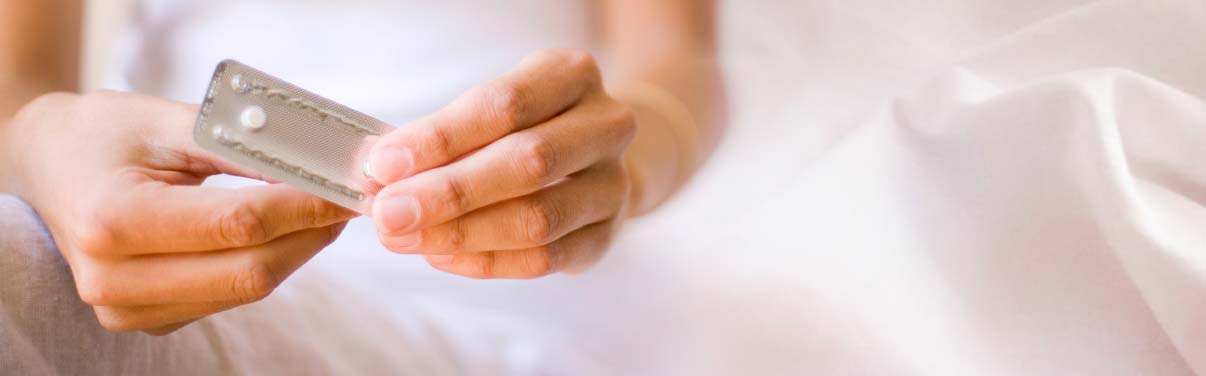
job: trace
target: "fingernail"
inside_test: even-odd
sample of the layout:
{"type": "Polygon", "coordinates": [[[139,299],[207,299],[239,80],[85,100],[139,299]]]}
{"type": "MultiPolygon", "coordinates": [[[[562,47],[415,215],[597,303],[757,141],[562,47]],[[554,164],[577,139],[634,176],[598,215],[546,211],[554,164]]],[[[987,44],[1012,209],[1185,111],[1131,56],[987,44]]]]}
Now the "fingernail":
{"type": "Polygon", "coordinates": [[[384,184],[392,183],[394,180],[409,176],[411,175],[414,161],[412,153],[408,148],[398,147],[388,147],[377,151],[370,156],[369,164],[366,167],[367,172],[375,179],[384,184]]]}
{"type": "Polygon", "coordinates": [[[453,255],[429,255],[425,257],[430,264],[440,266],[450,264],[453,260],[455,256],[453,255]]]}
{"type": "Polygon", "coordinates": [[[391,238],[389,242],[392,251],[411,251],[420,244],[421,239],[419,231],[391,238]]]}
{"type": "Polygon", "coordinates": [[[393,233],[399,233],[404,232],[414,225],[417,221],[419,216],[419,207],[417,202],[414,198],[404,195],[396,195],[383,198],[378,208],[377,217],[380,225],[386,232],[393,233]]]}

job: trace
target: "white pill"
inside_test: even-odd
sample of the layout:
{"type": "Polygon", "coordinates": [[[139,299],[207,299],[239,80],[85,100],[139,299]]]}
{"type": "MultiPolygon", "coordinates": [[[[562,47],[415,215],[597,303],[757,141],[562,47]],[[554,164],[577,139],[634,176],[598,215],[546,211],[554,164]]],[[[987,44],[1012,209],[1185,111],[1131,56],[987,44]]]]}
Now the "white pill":
{"type": "Polygon", "coordinates": [[[263,128],[266,122],[266,113],[260,106],[248,106],[240,113],[240,121],[243,127],[254,131],[263,128]]]}

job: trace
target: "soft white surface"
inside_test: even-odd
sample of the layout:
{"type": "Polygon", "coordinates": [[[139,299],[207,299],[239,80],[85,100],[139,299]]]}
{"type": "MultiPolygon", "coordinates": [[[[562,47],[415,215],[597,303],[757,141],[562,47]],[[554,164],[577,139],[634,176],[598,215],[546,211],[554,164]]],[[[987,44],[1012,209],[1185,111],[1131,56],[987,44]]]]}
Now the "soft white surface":
{"type": "MultiPolygon", "coordinates": [[[[661,212],[631,224],[611,255],[588,275],[528,281],[472,281],[434,273],[413,258],[389,254],[376,244],[370,222],[360,220],[272,299],[203,321],[216,332],[232,367],[257,370],[308,363],[334,370],[357,370],[372,359],[394,359],[379,366],[422,367],[430,372],[602,373],[1037,374],[1184,374],[1206,370],[1203,276],[1206,220],[1206,5],[1196,0],[1079,1],[1071,0],[810,0],[790,2],[724,2],[721,10],[725,65],[732,103],[730,135],[695,183],[661,212]]],[[[388,6],[366,1],[336,7],[317,2],[162,2],[145,13],[144,38],[126,41],[138,54],[112,84],[190,101],[200,96],[214,62],[231,56],[398,124],[433,108],[466,86],[500,72],[530,48],[587,45],[589,25],[583,5],[551,0],[523,2],[449,2],[388,6]]]]}

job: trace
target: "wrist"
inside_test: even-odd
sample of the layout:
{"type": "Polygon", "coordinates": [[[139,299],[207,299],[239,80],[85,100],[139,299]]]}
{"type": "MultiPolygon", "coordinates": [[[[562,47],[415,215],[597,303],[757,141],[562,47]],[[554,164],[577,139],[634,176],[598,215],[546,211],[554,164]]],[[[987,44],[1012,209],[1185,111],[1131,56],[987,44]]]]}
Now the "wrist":
{"type": "Polygon", "coordinates": [[[0,85],[0,128],[0,194],[6,194],[20,196],[21,177],[18,159],[22,156],[20,149],[23,145],[18,130],[20,126],[20,114],[41,92],[37,87],[30,85],[0,85]]]}
{"type": "Polygon", "coordinates": [[[668,198],[691,177],[699,161],[699,137],[691,111],[672,93],[656,85],[637,81],[630,81],[617,90],[615,97],[629,107],[635,115],[638,125],[637,137],[625,154],[624,161],[630,181],[630,192],[627,208],[630,215],[635,216],[651,211],[668,198]]]}
{"type": "Polygon", "coordinates": [[[0,121],[0,194],[15,195],[27,201],[31,198],[25,196],[26,176],[22,164],[31,150],[31,141],[28,136],[29,130],[36,129],[28,126],[29,109],[37,101],[37,97],[10,111],[4,112],[0,121]]]}
{"type": "Polygon", "coordinates": [[[0,194],[16,194],[16,175],[13,167],[10,128],[12,122],[10,118],[0,119],[0,194]]]}
{"type": "Polygon", "coordinates": [[[645,198],[647,179],[640,163],[634,158],[633,153],[625,153],[622,161],[628,185],[628,190],[620,216],[622,218],[637,217],[644,212],[642,204],[645,198]]]}

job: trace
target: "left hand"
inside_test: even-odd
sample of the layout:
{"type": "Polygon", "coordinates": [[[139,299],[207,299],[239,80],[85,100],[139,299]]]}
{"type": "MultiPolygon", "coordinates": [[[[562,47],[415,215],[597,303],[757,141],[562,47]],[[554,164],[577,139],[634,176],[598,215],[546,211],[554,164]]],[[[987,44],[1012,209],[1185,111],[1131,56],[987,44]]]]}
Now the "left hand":
{"type": "Polygon", "coordinates": [[[557,272],[579,272],[598,260],[607,249],[628,204],[631,182],[623,160],[624,152],[636,134],[636,122],[630,109],[605,93],[599,70],[590,54],[582,51],[549,50],[534,53],[522,61],[517,68],[494,81],[476,87],[435,113],[383,136],[371,150],[368,167],[373,177],[386,186],[376,196],[372,212],[382,243],[393,252],[425,254],[428,262],[437,269],[474,278],[534,278],[557,272]]]}
{"type": "Polygon", "coordinates": [[[142,330],[152,334],[166,334],[204,316],[257,301],[268,296],[284,280],[337,237],[354,212],[282,184],[231,189],[199,186],[208,176],[224,173],[259,179],[260,175],[201,150],[193,141],[193,127],[199,107],[142,95],[102,91],[83,95],[57,93],[44,95],[30,102],[2,129],[10,138],[0,146],[0,157],[9,167],[3,183],[37,211],[69,267],[81,301],[91,305],[101,326],[114,331],[142,330]]]}

